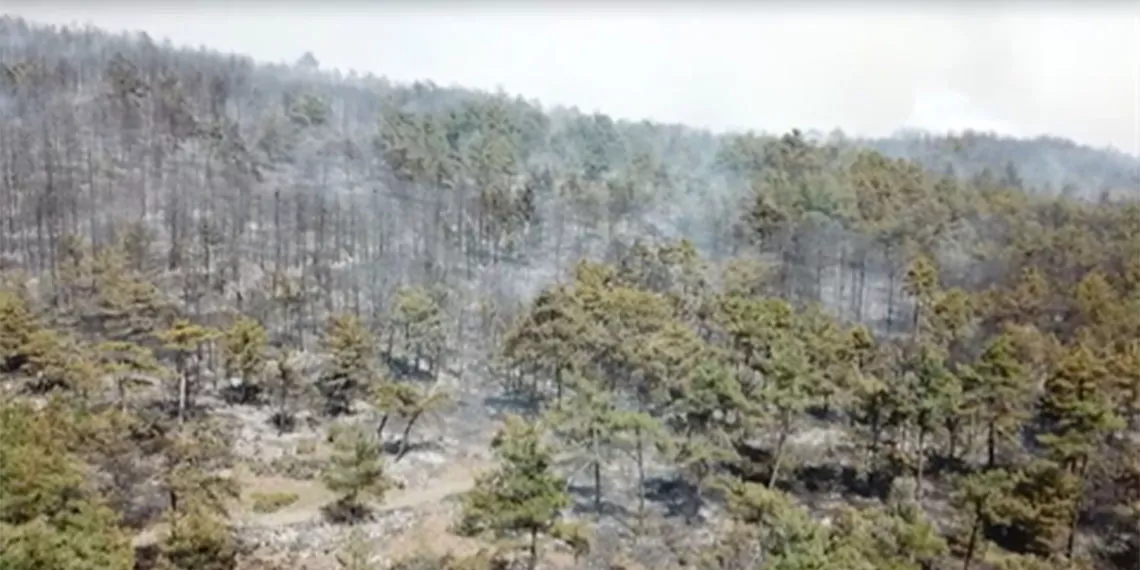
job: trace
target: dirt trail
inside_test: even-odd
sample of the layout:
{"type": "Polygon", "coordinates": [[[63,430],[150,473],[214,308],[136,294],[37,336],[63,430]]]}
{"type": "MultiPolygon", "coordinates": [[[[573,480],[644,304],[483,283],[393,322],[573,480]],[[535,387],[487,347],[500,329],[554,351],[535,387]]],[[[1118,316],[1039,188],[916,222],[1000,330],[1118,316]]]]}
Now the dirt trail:
{"type": "MultiPolygon", "coordinates": [[[[417,508],[437,505],[449,497],[469,491],[474,485],[474,474],[470,468],[456,467],[451,469],[441,478],[430,481],[426,487],[404,490],[396,490],[389,493],[383,503],[374,507],[374,512],[380,514],[406,508],[417,508]]],[[[276,486],[275,490],[297,492],[300,498],[297,503],[274,513],[255,513],[251,511],[243,513],[235,518],[248,527],[279,527],[306,522],[320,516],[320,508],[335,499],[319,482],[304,482],[308,488],[302,492],[298,489],[287,489],[276,486]]]]}
{"type": "MultiPolygon", "coordinates": [[[[276,476],[242,478],[245,494],[280,492],[296,493],[298,501],[274,513],[256,513],[244,505],[232,511],[233,521],[242,527],[263,529],[289,526],[319,519],[322,515],[321,508],[335,500],[335,496],[318,480],[299,480],[276,476]]],[[[453,464],[438,477],[429,480],[425,486],[411,489],[393,490],[385,498],[384,502],[374,506],[374,513],[381,514],[407,508],[433,510],[449,497],[467,492],[474,487],[476,473],[484,466],[478,464],[453,464]]],[[[155,543],[166,529],[165,523],[158,523],[137,534],[131,542],[137,547],[155,543]]],[[[248,504],[248,495],[243,503],[248,504]]]]}

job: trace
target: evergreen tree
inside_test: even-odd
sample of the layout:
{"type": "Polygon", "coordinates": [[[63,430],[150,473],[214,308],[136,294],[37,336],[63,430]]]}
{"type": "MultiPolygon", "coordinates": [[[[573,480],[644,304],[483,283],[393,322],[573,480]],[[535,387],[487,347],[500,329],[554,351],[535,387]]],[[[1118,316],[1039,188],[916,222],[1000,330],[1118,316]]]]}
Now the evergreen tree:
{"type": "MultiPolygon", "coordinates": [[[[1108,373],[1102,360],[1082,341],[1066,351],[1053,374],[1047,379],[1041,405],[1041,418],[1046,431],[1037,437],[1051,457],[1079,482],[1083,481],[1089,466],[1097,458],[1109,435],[1123,427],[1123,422],[1119,417],[1106,389],[1108,373]]],[[[1071,505],[1070,526],[1065,555],[1072,558],[1080,512],[1082,490],[1078,489],[1071,505]]]]}
{"type": "Polygon", "coordinates": [[[440,387],[438,383],[429,387],[408,383],[389,382],[380,385],[378,390],[377,405],[385,414],[377,431],[378,437],[383,438],[383,430],[390,415],[394,414],[405,422],[400,441],[400,446],[397,452],[396,461],[402,460],[411,449],[411,434],[414,427],[423,418],[441,414],[454,406],[454,401],[450,392],[440,387]]]}
{"type": "Polygon", "coordinates": [[[237,480],[228,473],[232,470],[234,457],[231,452],[231,444],[217,421],[207,418],[185,422],[174,430],[167,432],[160,443],[163,460],[161,472],[161,486],[168,499],[168,517],[176,518],[199,512],[212,517],[224,517],[228,515],[229,504],[239,496],[239,486],[237,480]]]}
{"type": "Polygon", "coordinates": [[[958,377],[948,369],[945,352],[938,347],[924,344],[914,348],[914,354],[907,355],[902,376],[902,385],[898,387],[897,413],[900,421],[905,423],[915,432],[915,443],[911,457],[906,458],[915,468],[915,482],[914,497],[917,502],[921,500],[924,480],[927,450],[932,435],[957,413],[961,397],[962,388],[958,377]]]}
{"type": "Polygon", "coordinates": [[[375,339],[357,318],[351,315],[338,315],[330,318],[323,341],[324,346],[330,355],[330,361],[318,380],[317,386],[324,399],[324,408],[326,413],[333,416],[351,412],[352,401],[362,396],[375,381],[375,339]]]}
{"type": "Polygon", "coordinates": [[[411,365],[413,370],[419,370],[421,361],[428,355],[431,367],[438,373],[444,344],[444,335],[442,321],[443,313],[440,301],[427,290],[416,288],[405,288],[398,291],[397,295],[394,320],[403,329],[406,352],[413,358],[411,365]]]}
{"type": "Polygon", "coordinates": [[[568,451],[574,452],[591,472],[594,490],[593,498],[595,513],[600,517],[602,510],[603,491],[602,468],[609,460],[623,430],[627,429],[627,416],[617,408],[611,396],[592,381],[584,379],[577,379],[573,382],[574,393],[564,408],[552,411],[547,418],[555,434],[568,451]]]}
{"type": "Polygon", "coordinates": [[[500,464],[496,470],[477,479],[475,487],[464,499],[459,529],[467,535],[485,535],[508,541],[511,547],[524,547],[528,553],[527,569],[537,569],[541,555],[540,540],[543,536],[566,541],[573,539],[578,533],[562,522],[562,511],[571,504],[564,481],[553,473],[553,459],[551,451],[542,441],[543,433],[538,425],[528,423],[517,417],[510,417],[504,428],[493,441],[492,448],[500,464]]]}
{"type": "Polygon", "coordinates": [[[208,512],[198,509],[192,509],[181,513],[173,513],[169,518],[169,531],[159,546],[159,552],[157,568],[161,570],[234,570],[237,566],[238,546],[231,529],[224,523],[208,512]]]}
{"type": "Polygon", "coordinates": [[[34,334],[40,330],[41,326],[28,304],[27,300],[13,291],[0,290],[0,371],[7,372],[13,372],[20,369],[28,359],[27,347],[34,334]]]}
{"type": "Polygon", "coordinates": [[[1078,507],[1081,481],[1067,470],[1050,461],[1035,460],[1023,468],[1017,478],[1009,501],[1003,501],[997,515],[1010,521],[1007,536],[1015,549],[1048,558],[1064,554],[1069,547],[1066,538],[1072,536],[1069,531],[1072,518],[1078,507]]]}
{"type": "Polygon", "coordinates": [[[962,528],[966,535],[961,556],[963,561],[963,570],[968,570],[979,555],[985,555],[979,548],[985,544],[985,531],[997,525],[1009,525],[1009,519],[1011,495],[1018,482],[1017,474],[997,469],[961,477],[956,482],[952,503],[958,509],[962,528]]]}
{"type": "Polygon", "coordinates": [[[710,361],[701,365],[688,383],[675,389],[677,396],[666,411],[667,423],[675,436],[661,443],[663,450],[675,463],[693,490],[686,518],[691,523],[698,513],[702,503],[703,489],[720,464],[736,458],[735,444],[743,427],[738,417],[749,412],[749,403],[736,379],[716,361],[710,361]]]}
{"type": "Polygon", "coordinates": [[[334,436],[335,451],[321,477],[328,489],[340,496],[328,512],[334,520],[356,521],[367,515],[369,510],[366,501],[370,499],[382,501],[385,495],[393,486],[393,482],[387,475],[381,446],[375,438],[359,428],[348,428],[341,431],[334,436]]]}
{"type": "Polygon", "coordinates": [[[102,371],[109,375],[114,383],[121,410],[127,412],[129,405],[130,393],[132,388],[151,385],[157,380],[162,380],[171,376],[171,371],[159,362],[153,352],[137,344],[125,341],[106,341],[95,346],[94,350],[100,361],[102,371]]]}
{"type": "Polygon", "coordinates": [[[295,422],[295,408],[300,397],[312,385],[302,386],[295,351],[285,350],[278,354],[268,379],[268,387],[272,394],[275,410],[272,421],[278,430],[279,434],[292,430],[295,422]]]}
{"type": "Polygon", "coordinates": [[[996,466],[999,446],[1017,441],[1022,424],[1029,419],[1033,389],[1029,372],[1021,362],[1011,333],[1004,333],[991,340],[975,364],[963,375],[966,404],[968,409],[975,414],[984,427],[986,444],[986,465],[991,468],[996,466]]]}
{"type": "Polygon", "coordinates": [[[267,341],[267,333],[260,323],[247,317],[239,317],[231,327],[223,333],[223,346],[226,370],[230,374],[237,374],[241,381],[239,392],[241,402],[249,404],[260,396],[262,386],[259,377],[263,371],[266,359],[267,341]]]}
{"type": "Polygon", "coordinates": [[[544,292],[535,300],[529,313],[515,325],[505,338],[503,344],[503,354],[516,366],[528,373],[546,375],[554,384],[556,405],[560,406],[566,374],[579,365],[584,354],[588,323],[571,292],[562,287],[544,292]]]}
{"type": "Polygon", "coordinates": [[[177,319],[171,326],[156,335],[168,350],[174,353],[175,369],[178,378],[177,397],[177,418],[179,423],[183,423],[186,418],[187,410],[193,405],[194,397],[197,387],[197,370],[200,365],[200,351],[202,346],[211,341],[216,336],[213,330],[192,323],[187,319],[177,319]]]}
{"type": "Polygon", "coordinates": [[[774,487],[780,474],[780,469],[786,458],[786,445],[798,419],[812,404],[813,387],[822,381],[822,377],[809,360],[806,347],[790,334],[776,338],[768,349],[769,355],[761,366],[765,369],[765,378],[754,393],[754,399],[763,403],[765,410],[754,421],[759,425],[751,427],[772,426],[776,434],[776,439],[770,476],[768,481],[769,487],[774,487]]]}
{"type": "Polygon", "coordinates": [[[82,570],[128,570],[134,566],[134,558],[128,535],[119,526],[118,517],[95,492],[86,478],[85,466],[69,449],[75,445],[74,421],[57,401],[41,411],[25,404],[7,402],[0,405],[0,472],[0,568],[16,570],[37,570],[51,568],[82,570]]]}

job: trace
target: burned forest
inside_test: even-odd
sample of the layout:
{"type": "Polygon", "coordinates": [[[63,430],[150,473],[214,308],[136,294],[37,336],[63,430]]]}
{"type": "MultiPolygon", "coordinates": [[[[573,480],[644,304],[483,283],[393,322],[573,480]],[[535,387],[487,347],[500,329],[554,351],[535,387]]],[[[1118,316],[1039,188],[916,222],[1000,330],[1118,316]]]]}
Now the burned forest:
{"type": "Polygon", "coordinates": [[[288,66],[92,28],[59,28],[0,16],[0,570],[471,570],[546,569],[745,570],[1140,569],[1140,158],[1059,139],[911,132],[875,139],[812,131],[723,133],[555,107],[514,95],[326,69],[311,53],[288,66]]]}

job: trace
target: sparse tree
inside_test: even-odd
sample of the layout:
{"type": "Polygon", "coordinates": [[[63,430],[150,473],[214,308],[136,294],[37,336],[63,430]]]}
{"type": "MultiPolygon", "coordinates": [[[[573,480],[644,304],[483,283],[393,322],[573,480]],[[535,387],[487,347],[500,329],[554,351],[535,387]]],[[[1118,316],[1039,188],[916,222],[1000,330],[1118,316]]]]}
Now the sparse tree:
{"type": "Polygon", "coordinates": [[[527,423],[518,417],[511,417],[493,442],[493,449],[499,461],[498,469],[479,478],[473,490],[465,496],[459,530],[470,535],[486,535],[501,540],[508,540],[512,546],[524,548],[528,554],[527,569],[535,570],[538,566],[541,554],[540,538],[546,537],[580,543],[580,539],[574,540],[580,533],[562,521],[562,511],[570,505],[570,498],[566,493],[564,481],[553,473],[553,459],[551,451],[542,441],[543,433],[539,425],[527,423]]]}
{"type": "Polygon", "coordinates": [[[368,500],[382,500],[394,484],[387,474],[381,446],[374,436],[359,428],[347,428],[334,435],[335,451],[321,477],[329,490],[339,495],[335,504],[330,507],[330,514],[334,520],[358,521],[369,513],[368,500]]]}
{"type": "Polygon", "coordinates": [[[354,400],[362,396],[375,380],[375,340],[372,335],[354,315],[336,315],[329,320],[323,341],[323,345],[330,355],[330,361],[318,380],[318,387],[325,403],[324,408],[326,413],[333,415],[349,413],[354,400]]]}
{"type": "Polygon", "coordinates": [[[200,352],[202,345],[215,339],[216,333],[210,329],[194,324],[187,319],[178,319],[168,328],[157,333],[157,337],[174,356],[175,371],[178,379],[177,396],[177,419],[180,424],[185,421],[188,408],[193,405],[194,395],[197,389],[197,371],[200,366],[200,352]]]}
{"type": "Polygon", "coordinates": [[[255,320],[245,317],[239,317],[230,328],[223,332],[223,347],[227,372],[238,376],[241,382],[239,387],[240,401],[247,404],[259,398],[262,387],[260,376],[265,366],[268,336],[264,328],[255,320]]]}

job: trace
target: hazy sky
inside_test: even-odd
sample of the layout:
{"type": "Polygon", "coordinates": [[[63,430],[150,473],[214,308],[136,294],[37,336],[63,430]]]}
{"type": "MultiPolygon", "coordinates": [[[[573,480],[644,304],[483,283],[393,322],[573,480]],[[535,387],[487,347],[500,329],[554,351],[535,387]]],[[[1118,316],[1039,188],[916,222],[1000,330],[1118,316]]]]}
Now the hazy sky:
{"type": "Polygon", "coordinates": [[[429,79],[439,83],[503,89],[548,103],[566,104],[632,119],[646,118],[723,129],[841,128],[852,134],[884,134],[907,125],[939,130],[973,127],[1019,135],[1056,134],[1097,146],[1110,145],[1140,155],[1140,1],[1101,5],[1020,3],[1000,8],[986,2],[938,5],[920,10],[907,4],[812,3],[810,9],[795,10],[770,3],[663,2],[601,3],[533,3],[443,2],[403,3],[327,2],[107,2],[67,3],[49,0],[0,0],[0,10],[44,23],[89,23],[112,30],[144,30],[157,39],[248,54],[259,60],[291,62],[310,49],[324,66],[369,71],[398,80],[429,79]]]}

